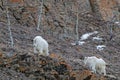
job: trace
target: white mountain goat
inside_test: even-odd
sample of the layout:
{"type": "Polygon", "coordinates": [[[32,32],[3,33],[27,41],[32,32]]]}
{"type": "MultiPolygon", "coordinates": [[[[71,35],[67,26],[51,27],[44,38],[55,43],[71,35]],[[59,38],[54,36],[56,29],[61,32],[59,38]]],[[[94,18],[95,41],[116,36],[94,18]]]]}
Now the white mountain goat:
{"type": "Polygon", "coordinates": [[[49,53],[48,46],[49,46],[47,41],[40,36],[36,36],[33,40],[34,53],[39,53],[39,55],[48,56],[49,55],[48,51],[49,53]]]}
{"type": "Polygon", "coordinates": [[[98,58],[94,56],[90,57],[85,57],[84,60],[84,64],[89,67],[90,70],[92,70],[92,72],[102,74],[102,72],[105,76],[106,74],[106,69],[105,71],[106,66],[106,62],[101,58],[98,58]]]}

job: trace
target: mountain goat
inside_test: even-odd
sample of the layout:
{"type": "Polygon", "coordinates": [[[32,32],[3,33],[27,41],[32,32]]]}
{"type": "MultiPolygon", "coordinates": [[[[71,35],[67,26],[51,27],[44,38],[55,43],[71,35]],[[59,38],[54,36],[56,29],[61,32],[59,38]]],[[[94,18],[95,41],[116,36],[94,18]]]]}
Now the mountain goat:
{"type": "Polygon", "coordinates": [[[33,40],[34,53],[39,53],[39,55],[48,56],[49,55],[48,50],[49,52],[48,47],[49,46],[47,41],[40,36],[36,36],[33,40]]]}
{"type": "Polygon", "coordinates": [[[106,66],[106,62],[101,58],[98,58],[94,56],[90,57],[85,57],[84,60],[84,64],[89,67],[90,70],[92,70],[92,72],[102,74],[102,72],[105,76],[106,74],[106,69],[105,71],[106,66]]]}

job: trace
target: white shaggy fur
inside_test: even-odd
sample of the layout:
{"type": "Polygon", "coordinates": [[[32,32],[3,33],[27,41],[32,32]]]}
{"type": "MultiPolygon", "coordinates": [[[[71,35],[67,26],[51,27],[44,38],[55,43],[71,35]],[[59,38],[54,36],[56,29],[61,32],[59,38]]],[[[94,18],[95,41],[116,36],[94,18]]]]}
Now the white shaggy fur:
{"type": "Polygon", "coordinates": [[[106,74],[106,72],[105,67],[106,69],[106,64],[104,60],[102,58],[98,58],[94,56],[90,57],[85,57],[84,62],[84,64],[90,68],[91,71],[92,69],[92,72],[102,74],[102,72],[105,76],[106,74]]]}
{"type": "Polygon", "coordinates": [[[34,53],[39,53],[39,55],[48,56],[49,55],[48,50],[48,46],[49,46],[47,41],[40,36],[36,36],[33,40],[34,53]]]}

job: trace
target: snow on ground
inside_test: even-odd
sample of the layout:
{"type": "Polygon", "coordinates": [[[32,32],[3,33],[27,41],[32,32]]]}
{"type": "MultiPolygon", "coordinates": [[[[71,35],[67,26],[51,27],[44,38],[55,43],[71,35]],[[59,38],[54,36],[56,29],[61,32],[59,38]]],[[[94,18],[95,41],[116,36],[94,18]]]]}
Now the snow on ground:
{"type": "Polygon", "coordinates": [[[104,38],[100,38],[98,35],[97,37],[93,37],[92,41],[93,40],[94,41],[102,41],[103,39],[104,38]]]}
{"type": "Polygon", "coordinates": [[[97,50],[101,51],[102,50],[107,46],[103,45],[99,45],[95,47],[97,48],[97,50]]]}
{"type": "MultiPolygon", "coordinates": [[[[82,45],[86,43],[84,40],[88,39],[91,35],[99,33],[97,32],[99,31],[96,31],[92,32],[83,34],[78,42],[78,45],[82,45]]],[[[102,41],[104,39],[98,36],[94,36],[93,38],[92,36],[92,41],[102,41]]],[[[103,45],[98,45],[97,44],[96,49],[100,51],[105,50],[103,49],[107,46],[103,45]]],[[[76,45],[75,41],[74,43],[71,43],[71,45],[75,46],[76,45]]]]}
{"type": "MultiPolygon", "coordinates": [[[[82,45],[85,44],[85,41],[78,41],[78,45],[82,45]]],[[[72,46],[73,44],[73,46],[77,44],[75,43],[71,43],[72,46]]]]}
{"type": "Polygon", "coordinates": [[[84,40],[89,39],[87,38],[94,34],[97,34],[99,32],[97,31],[93,31],[95,32],[87,33],[83,34],[80,39],[80,40],[84,40]]]}
{"type": "Polygon", "coordinates": [[[120,22],[116,21],[115,24],[119,24],[120,22]]]}

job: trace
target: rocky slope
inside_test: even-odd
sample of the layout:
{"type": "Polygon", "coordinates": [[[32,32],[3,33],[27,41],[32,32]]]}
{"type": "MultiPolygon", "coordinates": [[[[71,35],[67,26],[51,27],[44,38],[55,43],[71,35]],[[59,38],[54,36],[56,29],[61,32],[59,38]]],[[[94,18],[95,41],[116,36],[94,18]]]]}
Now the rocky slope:
{"type": "Polygon", "coordinates": [[[41,21],[40,31],[37,31],[36,29],[39,11],[40,10],[39,6],[41,6],[41,1],[39,2],[31,0],[11,0],[7,3],[6,0],[1,0],[0,3],[0,39],[0,67],[0,74],[3,75],[1,79],[2,80],[10,79],[15,80],[17,78],[25,80],[35,80],[90,80],[119,80],[120,78],[120,57],[120,27],[112,21],[111,21],[114,11],[118,12],[117,17],[114,18],[116,22],[119,18],[119,4],[120,4],[119,0],[102,0],[98,1],[94,0],[74,0],[76,1],[68,0],[45,0],[43,6],[43,11],[41,21]],[[109,76],[104,77],[102,76],[93,74],[84,66],[83,65],[82,61],[85,56],[92,56],[92,55],[100,57],[102,57],[108,64],[106,69],[109,76]],[[33,54],[32,40],[36,35],[40,35],[44,37],[48,42],[50,46],[49,48],[50,52],[50,56],[49,57],[37,56],[33,54]],[[85,44],[81,45],[73,45],[70,43],[74,43],[76,39],[75,38],[75,32],[77,9],[79,10],[79,17],[78,15],[79,24],[78,29],[79,33],[79,37],[84,34],[89,32],[98,31],[98,34],[95,34],[91,36],[86,40],[85,39],[85,44]],[[11,49],[10,44],[10,40],[9,33],[7,25],[6,10],[6,6],[8,6],[9,13],[10,17],[12,34],[13,34],[14,44],[14,49],[11,49]],[[101,51],[97,50],[96,47],[98,45],[104,45],[107,47],[101,51]],[[98,36],[104,40],[98,41],[93,41],[92,38],[98,36]],[[110,27],[112,26],[113,34],[112,32],[112,37],[111,39],[110,32],[110,27]],[[13,53],[14,57],[7,57],[12,53],[13,53]],[[110,7],[112,7],[117,7],[114,9],[110,7]],[[107,12],[106,14],[104,13],[107,12]]]}

